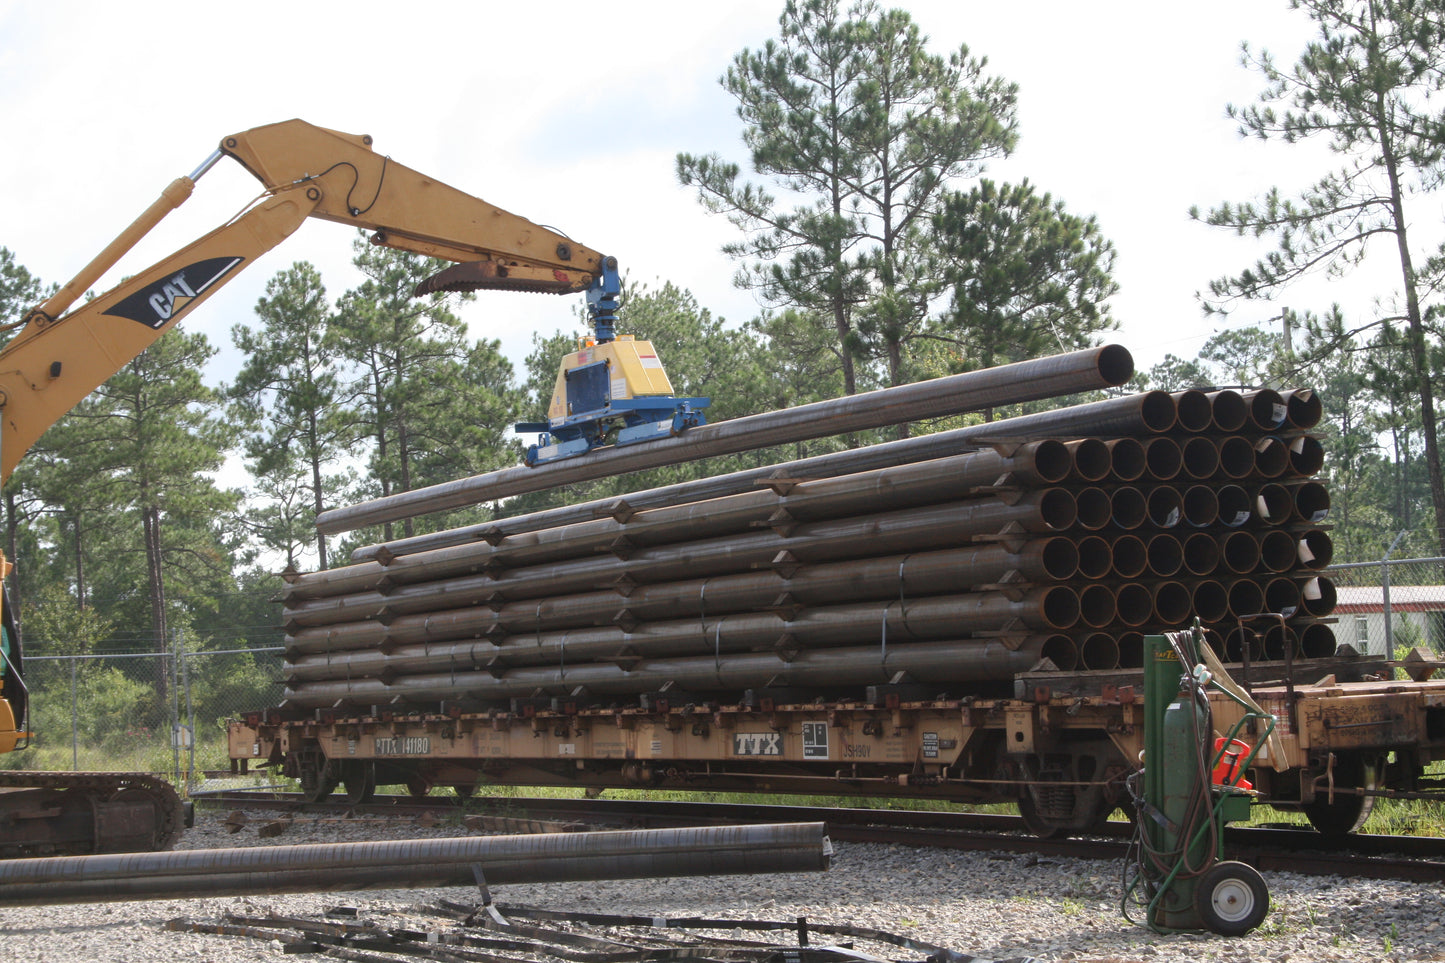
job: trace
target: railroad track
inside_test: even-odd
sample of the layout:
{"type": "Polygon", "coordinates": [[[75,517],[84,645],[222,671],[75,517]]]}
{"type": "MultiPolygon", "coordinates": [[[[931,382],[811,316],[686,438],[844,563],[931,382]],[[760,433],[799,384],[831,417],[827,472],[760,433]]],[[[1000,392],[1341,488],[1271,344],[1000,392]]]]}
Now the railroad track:
{"type": "MultiPolygon", "coordinates": [[[[501,797],[471,799],[466,806],[456,797],[377,796],[374,802],[353,805],[341,800],[310,804],[294,793],[231,790],[193,794],[196,803],[238,810],[266,810],[324,818],[476,814],[514,820],[520,828],[529,823],[583,824],[591,828],[641,828],[738,823],[825,822],[833,840],[1103,860],[1125,858],[1133,826],[1123,821],[1110,822],[1101,835],[1067,839],[1041,839],[1029,833],[1017,815],[746,804],[501,797]]],[[[1345,875],[1361,878],[1445,882],[1445,838],[1356,834],[1336,846],[1311,830],[1233,827],[1226,829],[1225,849],[1229,857],[1250,863],[1262,872],[1285,871],[1308,875],[1345,875]]]]}

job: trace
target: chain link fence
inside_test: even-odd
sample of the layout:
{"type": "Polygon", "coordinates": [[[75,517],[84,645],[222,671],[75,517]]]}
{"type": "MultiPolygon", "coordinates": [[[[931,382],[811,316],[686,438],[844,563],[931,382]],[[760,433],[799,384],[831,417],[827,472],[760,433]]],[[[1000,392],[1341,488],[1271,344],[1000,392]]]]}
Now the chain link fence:
{"type": "Polygon", "coordinates": [[[1333,583],[1337,597],[1334,615],[1338,620],[1335,629],[1337,642],[1349,644],[1363,654],[1400,657],[1416,646],[1445,652],[1445,558],[1431,557],[1333,565],[1326,573],[1333,583]]]}
{"type": "Polygon", "coordinates": [[[180,786],[194,786],[208,771],[229,770],[225,723],[244,712],[277,704],[282,694],[282,647],[209,651],[26,657],[26,680],[30,695],[30,730],[36,733],[29,749],[0,758],[0,766],[57,771],[131,771],[163,774],[180,786]]]}

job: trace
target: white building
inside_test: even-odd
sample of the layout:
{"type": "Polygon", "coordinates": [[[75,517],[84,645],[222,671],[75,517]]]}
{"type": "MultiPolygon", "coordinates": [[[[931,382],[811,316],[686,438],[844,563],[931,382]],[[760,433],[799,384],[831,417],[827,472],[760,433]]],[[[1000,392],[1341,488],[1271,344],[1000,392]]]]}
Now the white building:
{"type": "MultiPolygon", "coordinates": [[[[1391,585],[1389,591],[1389,619],[1396,649],[1421,645],[1437,651],[1445,650],[1445,586],[1391,585]]],[[[1387,655],[1385,594],[1382,586],[1349,587],[1336,585],[1337,601],[1332,614],[1339,619],[1335,631],[1338,642],[1351,645],[1362,654],[1387,655]]]]}

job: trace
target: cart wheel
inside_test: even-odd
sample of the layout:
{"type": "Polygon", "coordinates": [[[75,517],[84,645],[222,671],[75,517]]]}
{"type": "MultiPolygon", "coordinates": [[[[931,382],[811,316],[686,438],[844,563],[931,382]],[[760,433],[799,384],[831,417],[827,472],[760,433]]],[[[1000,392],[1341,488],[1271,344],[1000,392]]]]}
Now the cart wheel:
{"type": "Polygon", "coordinates": [[[1265,881],[1255,869],[1247,864],[1235,861],[1224,861],[1216,864],[1199,879],[1195,896],[1196,910],[1207,928],[1220,935],[1233,936],[1243,935],[1263,922],[1268,912],[1269,896],[1265,881]]]}

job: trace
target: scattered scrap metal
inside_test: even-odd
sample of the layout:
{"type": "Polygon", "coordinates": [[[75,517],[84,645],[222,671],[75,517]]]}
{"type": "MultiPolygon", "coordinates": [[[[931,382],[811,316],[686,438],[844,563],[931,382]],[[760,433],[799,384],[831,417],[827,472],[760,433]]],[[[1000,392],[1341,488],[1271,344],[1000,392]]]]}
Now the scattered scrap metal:
{"type": "Polygon", "coordinates": [[[435,904],[363,911],[353,907],[334,907],[318,918],[227,914],[217,923],[180,918],[169,922],[166,929],[279,942],[287,954],[317,954],[358,963],[399,963],[419,959],[451,963],[725,963],[877,963],[897,957],[872,955],[856,945],[872,945],[884,952],[899,948],[921,955],[908,957],[909,963],[1035,963],[1029,956],[990,960],[872,928],[811,922],[802,916],[791,922],[741,919],[677,918],[560,912],[524,906],[484,903],[476,906],[441,900],[435,904]],[[790,934],[790,943],[744,938],[748,933],[790,934]],[[816,943],[819,936],[838,942],[816,943]]]}

